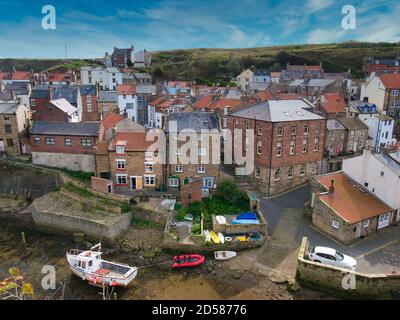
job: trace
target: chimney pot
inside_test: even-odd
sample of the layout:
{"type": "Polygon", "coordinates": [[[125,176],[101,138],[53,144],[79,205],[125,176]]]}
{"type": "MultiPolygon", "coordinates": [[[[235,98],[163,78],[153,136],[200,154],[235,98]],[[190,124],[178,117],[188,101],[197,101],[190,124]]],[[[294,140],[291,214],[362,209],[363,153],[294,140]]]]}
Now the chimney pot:
{"type": "Polygon", "coordinates": [[[329,188],[329,193],[332,194],[334,193],[335,189],[334,184],[334,180],[331,180],[331,184],[329,188]]]}

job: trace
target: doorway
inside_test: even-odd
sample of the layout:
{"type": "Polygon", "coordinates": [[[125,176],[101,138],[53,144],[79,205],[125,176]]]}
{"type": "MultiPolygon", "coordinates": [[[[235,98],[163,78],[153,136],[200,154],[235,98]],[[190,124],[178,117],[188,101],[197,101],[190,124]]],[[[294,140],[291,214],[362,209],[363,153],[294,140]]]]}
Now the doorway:
{"type": "Polygon", "coordinates": [[[0,152],[4,152],[5,150],[4,144],[4,140],[2,139],[0,139],[0,152]]]}

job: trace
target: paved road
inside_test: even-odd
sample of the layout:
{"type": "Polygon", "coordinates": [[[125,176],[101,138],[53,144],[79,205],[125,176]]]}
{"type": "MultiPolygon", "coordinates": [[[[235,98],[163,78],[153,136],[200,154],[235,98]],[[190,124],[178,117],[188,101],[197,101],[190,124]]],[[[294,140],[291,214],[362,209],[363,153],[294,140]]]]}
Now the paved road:
{"type": "Polygon", "coordinates": [[[260,204],[261,210],[265,217],[268,223],[268,230],[271,235],[274,242],[263,250],[259,251],[259,257],[258,261],[267,265],[271,265],[273,258],[283,262],[285,252],[289,253],[293,252],[293,248],[300,246],[303,236],[307,236],[311,246],[318,245],[332,247],[357,259],[359,263],[358,271],[372,273],[391,273],[394,271],[400,272],[400,227],[388,227],[371,237],[359,241],[352,245],[348,246],[341,244],[315,229],[312,225],[310,216],[305,216],[303,211],[305,202],[310,198],[310,186],[307,185],[299,189],[272,199],[260,198],[260,204]]]}

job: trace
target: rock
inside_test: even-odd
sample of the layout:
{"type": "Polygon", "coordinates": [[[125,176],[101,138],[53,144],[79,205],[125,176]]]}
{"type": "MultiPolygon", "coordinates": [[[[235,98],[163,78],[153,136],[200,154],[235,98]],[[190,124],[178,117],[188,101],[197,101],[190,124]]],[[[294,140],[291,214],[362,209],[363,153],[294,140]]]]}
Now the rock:
{"type": "Polygon", "coordinates": [[[242,275],[241,272],[236,272],[232,274],[232,277],[235,279],[240,279],[242,275]]]}
{"type": "Polygon", "coordinates": [[[288,286],[289,290],[295,292],[297,292],[301,290],[301,288],[297,281],[296,282],[292,283],[294,282],[289,283],[288,286]]]}

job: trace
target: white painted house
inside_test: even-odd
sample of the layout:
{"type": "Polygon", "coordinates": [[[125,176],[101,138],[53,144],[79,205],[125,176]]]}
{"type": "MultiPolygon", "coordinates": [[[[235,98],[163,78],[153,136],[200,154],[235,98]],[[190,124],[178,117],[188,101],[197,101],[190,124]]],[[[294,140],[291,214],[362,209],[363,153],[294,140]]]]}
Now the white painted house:
{"type": "Polygon", "coordinates": [[[85,66],[80,68],[81,78],[81,84],[87,85],[99,83],[100,90],[108,90],[115,91],[117,86],[123,83],[123,74],[118,68],[114,67],[106,67],[108,68],[100,67],[95,67],[85,66]]]}
{"type": "Polygon", "coordinates": [[[395,220],[400,221],[400,151],[389,153],[372,153],[370,149],[365,149],[363,155],[357,157],[346,159],[344,160],[342,169],[344,173],[361,185],[389,206],[394,210],[394,214],[385,214],[379,218],[379,222],[378,229],[385,227],[395,220]]]}
{"type": "Polygon", "coordinates": [[[134,85],[125,84],[117,86],[117,97],[118,107],[121,114],[127,113],[129,119],[133,121],[138,121],[138,99],[134,85]]]}

